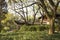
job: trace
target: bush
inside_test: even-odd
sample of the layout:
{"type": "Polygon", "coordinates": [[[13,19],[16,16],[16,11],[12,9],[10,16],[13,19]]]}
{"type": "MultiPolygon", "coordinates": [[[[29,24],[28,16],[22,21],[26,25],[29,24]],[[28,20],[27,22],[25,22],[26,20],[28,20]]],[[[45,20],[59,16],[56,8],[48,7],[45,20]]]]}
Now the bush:
{"type": "Polygon", "coordinates": [[[39,28],[40,31],[48,30],[49,29],[49,25],[41,25],[39,28]]]}
{"type": "Polygon", "coordinates": [[[28,25],[25,25],[21,26],[21,27],[19,31],[42,31],[50,29],[49,28],[49,26],[47,25],[34,25],[26,26],[28,25]]]}
{"type": "Polygon", "coordinates": [[[25,25],[23,25],[20,29],[19,31],[28,31],[29,29],[29,27],[25,25]]]}
{"type": "Polygon", "coordinates": [[[38,29],[35,27],[30,27],[29,31],[36,31],[38,29]]]}

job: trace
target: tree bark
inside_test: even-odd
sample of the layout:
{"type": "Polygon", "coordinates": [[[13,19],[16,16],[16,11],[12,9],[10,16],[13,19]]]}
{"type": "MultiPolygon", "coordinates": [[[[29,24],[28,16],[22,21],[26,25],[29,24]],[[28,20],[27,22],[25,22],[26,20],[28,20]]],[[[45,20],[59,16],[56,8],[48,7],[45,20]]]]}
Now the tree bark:
{"type": "Polygon", "coordinates": [[[55,29],[54,24],[54,20],[55,20],[53,16],[52,20],[51,18],[49,22],[50,22],[49,34],[54,34],[55,29]]]}

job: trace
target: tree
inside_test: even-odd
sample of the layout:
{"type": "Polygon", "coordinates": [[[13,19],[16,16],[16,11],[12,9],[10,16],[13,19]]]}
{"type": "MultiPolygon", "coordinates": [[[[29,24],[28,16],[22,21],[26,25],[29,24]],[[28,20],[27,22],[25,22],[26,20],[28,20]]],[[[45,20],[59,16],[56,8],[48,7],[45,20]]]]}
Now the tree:
{"type": "Polygon", "coordinates": [[[2,25],[1,21],[5,18],[5,14],[7,13],[7,2],[6,4],[5,0],[0,0],[0,31],[1,33],[2,25]]]}
{"type": "MultiPolygon", "coordinates": [[[[20,15],[21,19],[23,19],[27,25],[28,24],[28,15],[29,13],[28,13],[28,7],[30,7],[30,6],[28,6],[29,4],[28,4],[28,1],[19,0],[18,2],[13,2],[15,5],[14,7],[15,9],[11,9],[16,12],[15,13],[18,13],[20,15]],[[16,6],[16,3],[20,3],[16,6]],[[17,7],[18,5],[20,8],[17,7]],[[25,7],[25,6],[28,6],[28,7],[25,7]],[[17,10],[19,10],[17,11],[17,10]],[[16,8],[17,8],[17,9],[16,8]]],[[[10,4],[12,0],[10,0],[10,4]]],[[[14,0],[13,0],[14,1],[14,0]]]]}
{"type": "MultiPolygon", "coordinates": [[[[60,2],[59,0],[37,0],[31,4],[29,5],[24,5],[24,2],[22,0],[20,0],[20,3],[22,3],[22,8],[19,8],[19,9],[22,9],[22,11],[23,13],[22,13],[24,16],[21,15],[20,13],[15,10],[16,13],[20,14],[22,18],[26,21],[26,19],[24,17],[26,16],[24,15],[24,10],[23,9],[26,8],[27,9],[27,7],[34,5],[34,4],[37,4],[38,5],[38,8],[42,8],[42,11],[44,11],[45,12],[44,15],[46,15],[47,18],[50,23],[49,34],[53,34],[55,30],[55,28],[54,28],[54,22],[55,22],[56,15],[58,12],[57,12],[57,9],[60,2]]],[[[34,20],[35,20],[36,12],[34,16],[34,20]]],[[[28,19],[28,16],[27,16],[27,19],[28,19]]],[[[15,0],[14,2],[16,2],[15,0]]],[[[41,11],[40,9],[39,11],[41,11]]],[[[27,14],[27,12],[26,13],[27,14]]],[[[26,3],[26,2],[25,2],[26,3]]],[[[21,5],[20,5],[21,6],[21,5]]],[[[21,10],[20,10],[21,11],[21,10]]],[[[34,22],[33,23],[34,23],[34,22]]]]}
{"type": "Polygon", "coordinates": [[[39,8],[36,4],[34,5],[33,6],[33,10],[34,14],[33,15],[34,19],[33,20],[33,24],[34,24],[36,17],[37,14],[40,9],[40,6],[39,8]]]}
{"type": "Polygon", "coordinates": [[[50,23],[49,34],[53,34],[55,30],[54,26],[54,22],[56,17],[57,12],[57,8],[59,4],[60,1],[55,0],[57,1],[56,5],[55,2],[53,0],[38,0],[38,6],[41,6],[45,12],[46,17],[48,18],[50,23]],[[46,4],[47,3],[48,3],[48,7],[46,4]],[[50,11],[49,12],[49,10],[50,10],[50,11]],[[46,1],[46,3],[45,2],[46,1]]]}

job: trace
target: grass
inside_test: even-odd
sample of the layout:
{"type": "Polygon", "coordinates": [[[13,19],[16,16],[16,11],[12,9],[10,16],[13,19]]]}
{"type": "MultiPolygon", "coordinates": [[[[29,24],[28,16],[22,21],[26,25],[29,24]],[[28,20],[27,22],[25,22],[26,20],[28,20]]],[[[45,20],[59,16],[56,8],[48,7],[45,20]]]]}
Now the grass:
{"type": "Polygon", "coordinates": [[[40,32],[35,32],[27,31],[29,32],[24,31],[26,32],[19,32],[15,33],[17,32],[13,33],[4,33],[1,35],[0,33],[0,40],[6,40],[4,39],[9,40],[38,40],[42,38],[44,34],[43,34],[40,32]],[[41,34],[43,35],[40,35],[41,34]]]}
{"type": "Polygon", "coordinates": [[[48,35],[48,33],[47,30],[48,30],[48,26],[47,25],[41,26],[41,25],[31,25],[31,26],[26,26],[26,25],[24,25],[20,28],[20,30],[18,31],[17,32],[15,31],[15,32],[6,32],[6,33],[0,33],[0,40],[60,40],[60,33],[56,33],[52,35],[48,35]],[[45,28],[45,27],[47,27],[45,28]],[[46,29],[47,28],[47,29],[46,29]]]}
{"type": "Polygon", "coordinates": [[[0,40],[60,40],[60,34],[58,34],[48,35],[47,32],[43,31],[25,31],[23,32],[17,32],[5,33],[0,33],[0,40]]]}

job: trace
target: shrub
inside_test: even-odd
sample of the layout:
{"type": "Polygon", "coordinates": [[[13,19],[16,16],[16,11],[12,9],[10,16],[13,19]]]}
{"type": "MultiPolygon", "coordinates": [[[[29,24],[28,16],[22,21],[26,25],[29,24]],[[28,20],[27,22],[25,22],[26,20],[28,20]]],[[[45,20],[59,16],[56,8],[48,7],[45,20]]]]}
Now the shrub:
{"type": "Polygon", "coordinates": [[[19,31],[42,31],[50,29],[48,27],[50,26],[46,25],[34,25],[26,26],[28,25],[25,25],[21,26],[21,27],[19,31]]]}
{"type": "Polygon", "coordinates": [[[35,27],[30,27],[29,31],[36,31],[38,29],[35,27]]]}

